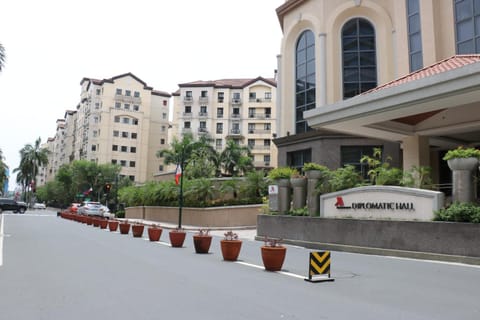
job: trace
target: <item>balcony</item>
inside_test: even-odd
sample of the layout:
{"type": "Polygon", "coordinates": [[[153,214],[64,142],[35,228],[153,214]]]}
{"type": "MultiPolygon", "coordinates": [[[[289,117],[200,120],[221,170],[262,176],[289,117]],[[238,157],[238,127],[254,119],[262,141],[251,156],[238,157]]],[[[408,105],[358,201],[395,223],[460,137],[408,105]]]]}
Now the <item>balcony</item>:
{"type": "Polygon", "coordinates": [[[191,118],[192,117],[192,113],[190,112],[183,112],[183,117],[186,118],[191,118]]]}
{"type": "Polygon", "coordinates": [[[128,96],[120,94],[115,94],[114,100],[126,103],[137,104],[141,104],[141,99],[140,97],[128,96]]]}
{"type": "Polygon", "coordinates": [[[208,97],[204,96],[200,96],[199,99],[199,103],[208,103],[208,97]]]}
{"type": "Polygon", "coordinates": [[[208,115],[208,113],[206,112],[199,112],[198,115],[200,118],[206,118],[208,115]]]}
{"type": "Polygon", "coordinates": [[[234,113],[235,114],[231,114],[231,118],[239,119],[240,118],[240,114],[234,113]]]}
{"type": "Polygon", "coordinates": [[[182,128],[182,133],[191,133],[192,132],[191,128],[182,128]]]}
{"type": "Polygon", "coordinates": [[[231,129],[230,132],[232,135],[240,135],[241,132],[240,129],[231,129]]]}
{"type": "Polygon", "coordinates": [[[232,105],[240,105],[242,104],[242,100],[239,98],[233,98],[231,101],[232,105]]]}
{"type": "Polygon", "coordinates": [[[193,103],[193,97],[189,96],[184,96],[183,100],[185,104],[189,104],[193,103]]]}
{"type": "Polygon", "coordinates": [[[252,149],[257,150],[263,151],[268,150],[270,150],[270,145],[254,145],[252,149]]]}
{"type": "Polygon", "coordinates": [[[222,150],[223,149],[223,145],[216,145],[215,148],[217,150],[222,150]]]}
{"type": "Polygon", "coordinates": [[[223,118],[223,113],[217,113],[217,118],[223,118]]]}
{"type": "Polygon", "coordinates": [[[208,132],[207,128],[205,127],[199,127],[198,129],[198,133],[201,134],[207,134],[208,132]]]}
{"type": "Polygon", "coordinates": [[[217,103],[223,103],[224,102],[224,98],[218,98],[217,101],[217,103]]]}

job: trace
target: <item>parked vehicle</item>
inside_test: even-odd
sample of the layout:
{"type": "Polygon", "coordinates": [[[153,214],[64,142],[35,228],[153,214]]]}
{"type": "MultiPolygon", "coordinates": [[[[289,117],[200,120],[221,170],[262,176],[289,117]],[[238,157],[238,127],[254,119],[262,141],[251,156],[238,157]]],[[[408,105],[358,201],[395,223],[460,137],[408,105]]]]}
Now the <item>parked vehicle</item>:
{"type": "Polygon", "coordinates": [[[33,209],[46,209],[46,205],[43,203],[36,203],[33,205],[33,209]]]}
{"type": "Polygon", "coordinates": [[[81,206],[78,207],[77,211],[79,214],[91,216],[95,216],[110,217],[110,213],[104,209],[104,207],[101,203],[97,202],[83,202],[81,206]]]}
{"type": "Polygon", "coordinates": [[[27,209],[27,205],[23,203],[15,201],[16,200],[5,198],[0,198],[0,213],[4,211],[12,211],[15,213],[19,212],[19,213],[23,214],[27,209]]]}

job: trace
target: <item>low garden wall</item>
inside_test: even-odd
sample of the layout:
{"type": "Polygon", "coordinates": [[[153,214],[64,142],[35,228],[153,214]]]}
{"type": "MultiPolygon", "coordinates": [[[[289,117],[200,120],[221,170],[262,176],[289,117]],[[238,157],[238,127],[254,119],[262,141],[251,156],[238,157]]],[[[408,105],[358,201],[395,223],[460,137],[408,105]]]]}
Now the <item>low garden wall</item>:
{"type": "MultiPolygon", "coordinates": [[[[230,206],[220,207],[196,208],[186,207],[182,208],[182,224],[186,225],[204,227],[236,227],[255,226],[257,222],[257,216],[262,205],[245,205],[243,206],[230,206]]],[[[142,206],[137,207],[127,207],[125,211],[125,217],[128,219],[142,219],[159,222],[167,223],[178,224],[178,207],[142,206]]]]}
{"type": "Polygon", "coordinates": [[[257,239],[260,239],[266,235],[275,238],[281,238],[284,242],[319,249],[392,255],[480,264],[480,224],[443,222],[405,221],[342,219],[331,218],[258,215],[257,222],[257,239]]]}

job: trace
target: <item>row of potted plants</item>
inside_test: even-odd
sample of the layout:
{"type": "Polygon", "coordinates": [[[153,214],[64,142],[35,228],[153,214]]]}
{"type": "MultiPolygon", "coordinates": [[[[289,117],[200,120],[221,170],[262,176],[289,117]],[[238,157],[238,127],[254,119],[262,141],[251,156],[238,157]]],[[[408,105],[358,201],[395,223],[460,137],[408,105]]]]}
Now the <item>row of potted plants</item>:
{"type": "MultiPolygon", "coordinates": [[[[144,229],[146,225],[138,222],[131,222],[127,220],[120,220],[91,217],[65,211],[59,215],[63,218],[83,223],[104,229],[108,227],[111,232],[115,232],[118,230],[120,234],[129,234],[131,228],[133,237],[143,238],[144,229]]],[[[264,246],[261,247],[262,260],[266,270],[271,271],[277,271],[281,270],[286,254],[286,247],[281,245],[278,239],[271,239],[266,236],[264,246]]],[[[224,239],[220,241],[222,256],[225,261],[237,261],[241,250],[242,241],[235,232],[229,231],[224,234],[224,239]]],[[[195,252],[199,254],[205,254],[209,252],[212,241],[212,237],[207,229],[201,229],[193,235],[193,240],[195,252]]],[[[169,231],[169,238],[171,246],[175,248],[183,247],[186,236],[186,230],[177,228],[169,231]]],[[[149,240],[153,242],[160,241],[163,229],[159,226],[154,224],[148,225],[147,230],[149,240]]]]}

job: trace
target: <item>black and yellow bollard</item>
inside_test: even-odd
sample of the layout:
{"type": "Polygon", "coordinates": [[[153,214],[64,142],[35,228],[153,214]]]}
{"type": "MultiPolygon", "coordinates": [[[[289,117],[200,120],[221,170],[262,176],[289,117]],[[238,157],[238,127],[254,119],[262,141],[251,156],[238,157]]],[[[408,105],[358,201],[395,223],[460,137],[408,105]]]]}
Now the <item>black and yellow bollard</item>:
{"type": "Polygon", "coordinates": [[[330,255],[330,251],[326,251],[322,252],[310,252],[309,263],[309,269],[308,278],[305,279],[305,281],[313,282],[317,282],[334,281],[332,277],[331,279],[330,268],[331,260],[330,255]]]}

